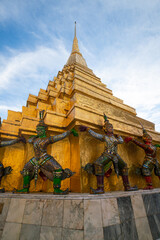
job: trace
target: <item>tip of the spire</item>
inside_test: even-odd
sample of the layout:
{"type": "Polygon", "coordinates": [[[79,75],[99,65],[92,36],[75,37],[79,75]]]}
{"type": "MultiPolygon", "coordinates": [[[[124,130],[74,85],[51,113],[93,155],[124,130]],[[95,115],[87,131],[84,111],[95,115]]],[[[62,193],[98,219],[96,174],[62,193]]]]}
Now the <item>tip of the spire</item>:
{"type": "Polygon", "coordinates": [[[76,20],[75,22],[75,34],[74,34],[76,38],[76,20]]]}

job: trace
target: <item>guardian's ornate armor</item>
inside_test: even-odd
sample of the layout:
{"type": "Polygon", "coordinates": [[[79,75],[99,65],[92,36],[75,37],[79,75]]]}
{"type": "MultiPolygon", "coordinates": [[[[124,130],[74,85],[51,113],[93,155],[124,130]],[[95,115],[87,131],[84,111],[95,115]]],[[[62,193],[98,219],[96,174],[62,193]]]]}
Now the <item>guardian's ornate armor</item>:
{"type": "Polygon", "coordinates": [[[127,164],[125,163],[117,152],[117,145],[123,143],[123,140],[121,136],[115,137],[114,135],[110,136],[104,135],[99,134],[90,129],[88,131],[90,135],[101,141],[106,143],[105,149],[101,156],[94,162],[95,174],[97,174],[97,168],[98,170],[98,174],[104,175],[106,173],[107,176],[109,170],[110,170],[112,164],[113,162],[115,172],[118,176],[124,174],[126,171],[127,173],[127,164]]]}
{"type": "Polygon", "coordinates": [[[147,187],[144,189],[153,189],[151,177],[151,174],[154,168],[155,175],[159,177],[160,180],[160,165],[156,157],[157,146],[158,147],[160,147],[159,145],[153,145],[152,143],[152,139],[151,137],[143,127],[143,143],[138,141],[135,139],[131,137],[128,137],[124,140],[128,143],[130,141],[131,141],[143,149],[144,149],[145,153],[145,156],[144,161],[141,168],[142,175],[144,176],[147,184],[147,187]]]}
{"type": "Polygon", "coordinates": [[[72,132],[68,131],[66,132],[56,136],[45,138],[33,137],[28,140],[29,143],[33,144],[35,155],[29,162],[25,164],[23,171],[21,172],[23,176],[29,175],[31,181],[34,177],[36,183],[38,176],[38,171],[40,168],[40,174],[43,178],[43,175],[47,177],[49,180],[53,181],[54,175],[58,175],[61,177],[61,181],[62,180],[73,175],[72,171],[68,170],[70,169],[65,169],[63,170],[61,166],[52,156],[47,153],[47,146],[63,139],[68,136],[72,132]]]}
{"type": "MultiPolygon", "coordinates": [[[[63,133],[56,136],[54,136],[46,137],[46,133],[47,125],[44,124],[43,120],[42,118],[36,128],[37,130],[37,136],[33,136],[27,141],[32,144],[34,149],[35,155],[28,163],[26,163],[22,172],[24,182],[23,187],[23,189],[15,191],[18,192],[29,192],[30,182],[34,177],[35,181],[35,185],[36,185],[38,174],[44,179],[48,179],[52,181],[53,181],[54,193],[55,194],[64,194],[68,193],[69,188],[64,191],[61,190],[61,181],[72,176],[75,173],[68,169],[69,168],[63,169],[62,167],[53,157],[47,153],[47,146],[63,139],[70,135],[72,132],[75,136],[77,134],[74,129],[68,131],[63,133]]],[[[40,112],[40,116],[41,118],[41,113],[44,111],[40,112]]]]}
{"type": "Polygon", "coordinates": [[[144,149],[145,153],[145,156],[144,161],[142,167],[142,172],[143,176],[151,176],[151,173],[154,168],[154,170],[156,176],[160,176],[160,165],[157,159],[156,160],[156,155],[157,147],[151,144],[149,145],[140,142],[135,139],[133,139],[132,142],[133,142],[140,147],[144,149]]]}
{"type": "Polygon", "coordinates": [[[80,130],[83,131],[87,130],[90,135],[101,141],[106,143],[105,149],[101,156],[91,164],[91,163],[86,164],[84,168],[84,170],[95,175],[97,178],[97,189],[93,189],[91,188],[93,193],[98,194],[104,193],[104,176],[109,177],[112,171],[111,166],[112,168],[112,163],[115,171],[118,177],[120,174],[122,177],[124,187],[126,191],[138,190],[137,189],[137,187],[130,187],[129,181],[128,178],[128,170],[127,165],[122,159],[117,152],[117,148],[118,144],[122,144],[123,140],[121,136],[114,136],[113,131],[113,127],[111,123],[109,123],[109,122],[106,115],[104,115],[104,119],[105,121],[103,129],[104,129],[105,133],[105,135],[99,134],[90,129],[86,128],[88,127],[82,126],[81,125],[80,130]]]}

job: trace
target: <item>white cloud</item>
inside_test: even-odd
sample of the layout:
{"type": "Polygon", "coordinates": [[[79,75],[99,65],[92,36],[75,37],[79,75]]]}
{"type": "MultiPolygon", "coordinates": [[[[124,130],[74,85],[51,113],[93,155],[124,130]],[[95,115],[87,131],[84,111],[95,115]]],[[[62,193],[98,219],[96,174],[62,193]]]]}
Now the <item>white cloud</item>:
{"type": "Polygon", "coordinates": [[[103,10],[109,12],[116,10],[124,9],[131,10],[136,9],[137,11],[139,10],[143,10],[143,12],[148,11],[149,11],[154,8],[158,6],[156,5],[159,5],[159,0],[149,1],[151,0],[133,0],[135,1],[129,0],[120,0],[122,1],[116,0],[111,0],[113,1],[107,0],[109,1],[103,0],[99,0],[99,4],[100,2],[103,6],[103,10]]]}
{"type": "MultiPolygon", "coordinates": [[[[6,105],[1,105],[0,108],[0,110],[3,110],[1,111],[5,110],[9,110],[8,106],[9,107],[10,106],[6,105]]],[[[18,106],[14,107],[16,106],[11,106],[10,109],[11,107],[13,111],[20,111],[21,109],[21,107],[16,107],[18,106]]]]}
{"type": "Polygon", "coordinates": [[[46,46],[38,46],[34,51],[22,52],[18,52],[13,54],[15,55],[8,58],[0,59],[1,68],[0,79],[0,89],[5,89],[10,88],[12,83],[12,87],[19,87],[23,89],[24,86],[30,86],[30,82],[31,80],[32,84],[42,81],[42,82],[46,82],[46,87],[49,75],[51,74],[57,69],[63,66],[64,64],[64,58],[68,59],[67,58],[69,54],[66,50],[63,44],[59,44],[57,48],[57,49],[45,47],[46,46]]]}
{"type": "Polygon", "coordinates": [[[14,110],[21,110],[19,106],[25,105],[29,93],[37,95],[40,89],[41,88],[46,89],[49,81],[53,79],[53,77],[57,75],[58,71],[63,68],[64,64],[65,64],[64,59],[67,61],[69,54],[65,48],[64,43],[60,40],[61,41],[56,40],[56,48],[51,48],[44,46],[39,46],[33,51],[27,51],[23,52],[17,51],[9,51],[12,53],[10,57],[1,57],[0,60],[0,94],[1,94],[0,99],[0,110],[2,118],[6,117],[7,109],[14,110]]]}
{"type": "Polygon", "coordinates": [[[158,118],[159,116],[160,96],[160,37],[159,35],[152,38],[144,39],[143,44],[137,45],[137,47],[129,53],[130,52],[123,52],[122,50],[118,50],[111,56],[104,57],[104,62],[99,64],[98,68],[95,72],[109,88],[113,90],[113,94],[117,97],[121,98],[124,102],[124,103],[133,107],[137,110],[138,116],[142,117],[155,123],[156,123],[156,129],[160,131],[160,126],[158,118]],[[109,62],[108,58],[112,60],[109,62]]]}

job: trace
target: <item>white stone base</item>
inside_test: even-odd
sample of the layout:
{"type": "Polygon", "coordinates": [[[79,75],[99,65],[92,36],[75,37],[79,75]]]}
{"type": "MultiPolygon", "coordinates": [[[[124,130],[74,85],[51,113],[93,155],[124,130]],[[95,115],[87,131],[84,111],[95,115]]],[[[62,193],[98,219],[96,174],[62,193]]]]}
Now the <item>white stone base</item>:
{"type": "Polygon", "coordinates": [[[22,239],[29,240],[46,240],[73,240],[114,240],[118,239],[135,240],[154,240],[160,238],[160,189],[156,189],[152,190],[140,190],[133,192],[109,192],[100,195],[86,194],[78,194],[58,195],[38,193],[33,194],[20,194],[4,193],[0,194],[0,235],[2,240],[24,240],[22,239]]]}

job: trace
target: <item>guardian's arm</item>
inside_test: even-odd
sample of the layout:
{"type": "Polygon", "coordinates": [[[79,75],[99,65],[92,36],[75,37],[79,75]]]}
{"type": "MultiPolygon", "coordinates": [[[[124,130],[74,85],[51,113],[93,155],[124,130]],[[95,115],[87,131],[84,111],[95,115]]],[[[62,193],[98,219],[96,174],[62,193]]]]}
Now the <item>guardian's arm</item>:
{"type": "Polygon", "coordinates": [[[32,144],[37,137],[38,136],[32,136],[28,139],[28,143],[32,144]]]}
{"type": "Polygon", "coordinates": [[[150,149],[150,147],[149,146],[145,144],[140,142],[133,138],[132,141],[133,142],[138,146],[144,149],[145,150],[150,149]]]}
{"type": "Polygon", "coordinates": [[[70,135],[71,131],[69,130],[61,134],[54,136],[50,136],[49,139],[49,143],[54,143],[63,139],[70,135]]]}
{"type": "Polygon", "coordinates": [[[12,139],[14,140],[2,141],[0,143],[0,147],[3,147],[12,145],[21,141],[20,139],[12,139]]]}
{"type": "Polygon", "coordinates": [[[134,143],[138,146],[144,149],[145,150],[150,149],[150,148],[147,144],[143,143],[142,143],[131,137],[126,137],[125,140],[126,144],[127,143],[131,141],[134,143]]]}
{"type": "Polygon", "coordinates": [[[124,143],[124,141],[122,137],[121,136],[117,136],[118,144],[120,144],[124,143]]]}
{"type": "Polygon", "coordinates": [[[95,138],[99,140],[104,141],[104,135],[100,134],[97,133],[90,129],[88,129],[89,134],[95,138]]]}

